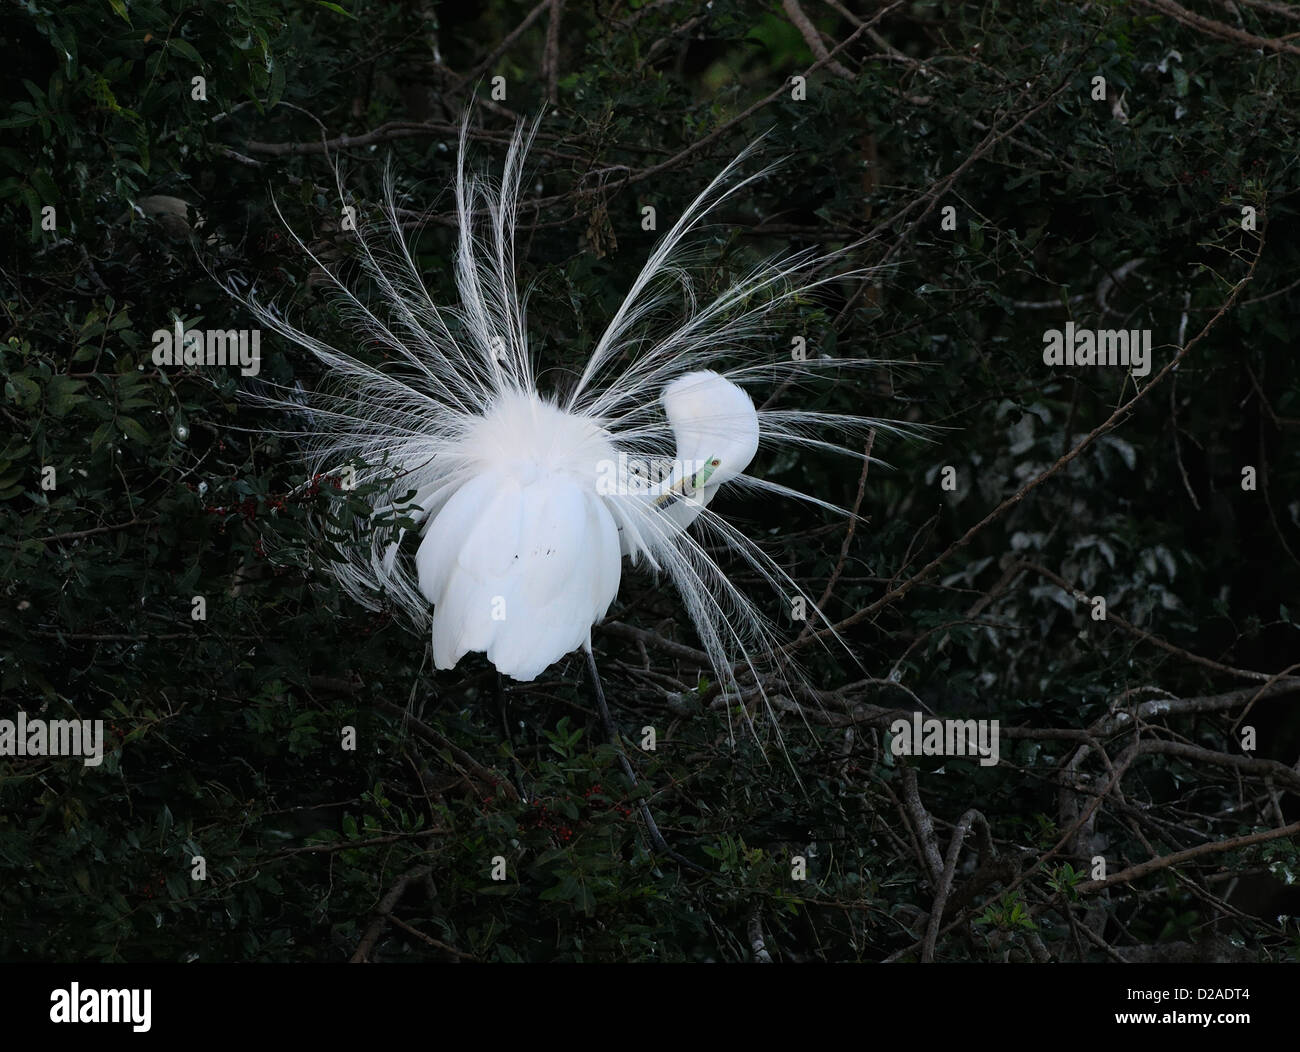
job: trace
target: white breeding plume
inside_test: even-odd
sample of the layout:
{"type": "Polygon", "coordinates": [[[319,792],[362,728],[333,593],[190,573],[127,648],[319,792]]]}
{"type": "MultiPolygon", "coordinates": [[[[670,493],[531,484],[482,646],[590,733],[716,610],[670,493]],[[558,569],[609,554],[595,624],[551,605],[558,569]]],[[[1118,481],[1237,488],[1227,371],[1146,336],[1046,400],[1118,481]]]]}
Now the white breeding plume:
{"type": "MultiPolygon", "coordinates": [[[[782,609],[801,595],[812,617],[820,617],[812,600],[758,546],[707,507],[726,484],[833,507],[819,498],[745,473],[759,446],[804,445],[862,457],[841,443],[896,425],[875,418],[792,409],[756,409],[744,386],[758,382],[806,379],[812,366],[866,366],[866,360],[758,360],[752,347],[770,311],[842,275],[794,280],[833,259],[802,252],[760,264],[702,306],[680,261],[684,239],[714,208],[767,172],[737,178],[746,150],[706,187],[660,240],[577,377],[563,392],[539,390],[515,273],[514,233],[525,155],[536,127],[516,129],[498,186],[466,170],[466,126],[462,128],[455,188],[459,235],[455,269],[460,305],[441,307],[430,298],[409,247],[399,234],[387,248],[359,231],[360,261],[380,295],[373,305],[330,274],[362,342],[387,352],[382,366],[329,346],[288,324],[280,311],[250,295],[247,301],[261,322],[317,356],[333,383],[312,397],[313,433],[307,436],[313,471],[331,472],[351,463],[359,483],[382,483],[370,501],[376,516],[408,515],[422,534],[419,544],[404,545],[402,532],[376,527],[331,568],[347,591],[371,609],[392,603],[431,638],[435,666],[450,669],[468,652],[482,652],[501,673],[526,682],[578,647],[590,651],[592,626],[604,617],[618,590],[624,557],[670,576],[723,687],[782,643],[775,625],[728,577],[696,535],[739,556],[777,591],[782,609]]],[[[390,179],[386,207],[395,231],[398,211],[390,179]]],[[[301,397],[267,399],[301,413],[301,397]]]]}

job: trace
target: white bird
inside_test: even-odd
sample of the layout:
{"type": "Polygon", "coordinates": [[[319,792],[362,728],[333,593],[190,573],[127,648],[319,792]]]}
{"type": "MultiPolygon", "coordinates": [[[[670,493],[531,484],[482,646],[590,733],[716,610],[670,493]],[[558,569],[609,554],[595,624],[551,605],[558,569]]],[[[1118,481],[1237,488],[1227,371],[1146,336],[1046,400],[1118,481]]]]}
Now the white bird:
{"type": "MultiPolygon", "coordinates": [[[[765,689],[755,664],[783,642],[776,626],[721,568],[695,533],[739,556],[789,603],[801,596],[811,617],[821,617],[812,599],[760,547],[707,507],[724,484],[803,500],[847,514],[820,498],[745,473],[760,445],[804,445],[862,457],[841,442],[896,425],[875,418],[798,409],[756,409],[743,384],[807,378],[815,365],[864,366],[870,360],[761,355],[753,349],[770,311],[845,274],[792,280],[837,258],[801,252],[758,265],[702,306],[679,259],[684,240],[710,211],[767,172],[733,178],[748,149],[714,178],[661,238],[574,382],[564,390],[540,390],[515,275],[514,232],[525,154],[536,128],[515,130],[498,187],[466,170],[467,121],[462,128],[455,189],[459,234],[455,266],[459,305],[440,307],[430,298],[408,244],[398,236],[386,251],[364,230],[357,235],[360,259],[382,305],[373,306],[332,273],[333,284],[364,341],[387,352],[382,366],[326,344],[288,324],[279,310],[251,295],[246,301],[262,323],[316,355],[332,383],[311,400],[315,432],[306,436],[314,472],[329,472],[349,463],[367,490],[377,526],[330,568],[348,592],[371,609],[392,605],[430,637],[435,667],[452,668],[469,652],[482,652],[500,673],[525,683],[574,650],[585,649],[602,713],[607,713],[591,653],[591,628],[605,616],[618,591],[625,558],[671,577],[720,684],[735,690],[737,670],[749,668],[760,694],[765,689]],[[399,514],[416,525],[422,537],[412,553],[402,530],[378,527],[399,514]]],[[[399,229],[392,180],[385,196],[390,223],[399,229]]],[[[301,414],[301,397],[269,400],[301,414]]]]}
{"type": "Polygon", "coordinates": [[[498,397],[484,413],[471,421],[455,455],[463,469],[428,502],[426,531],[415,555],[419,591],[432,606],[432,651],[435,668],[450,669],[469,651],[483,652],[501,674],[529,682],[554,662],[581,647],[590,648],[591,627],[603,618],[618,592],[623,556],[655,558],[656,548],[669,543],[701,511],[722,484],[747,468],[759,444],[759,421],[752,402],[741,389],[714,371],[695,371],[666,386],[661,400],[677,443],[672,485],[718,461],[702,487],[668,503],[656,498],[677,497],[661,486],[641,493],[619,468],[614,436],[599,421],[561,409],[530,391],[513,391],[498,397]]]}

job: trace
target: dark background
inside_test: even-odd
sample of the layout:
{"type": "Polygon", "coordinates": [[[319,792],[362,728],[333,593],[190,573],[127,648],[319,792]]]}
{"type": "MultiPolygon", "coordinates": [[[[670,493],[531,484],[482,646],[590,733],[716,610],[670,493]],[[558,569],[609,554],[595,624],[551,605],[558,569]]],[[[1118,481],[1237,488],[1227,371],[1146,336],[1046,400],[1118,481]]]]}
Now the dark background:
{"type": "MultiPolygon", "coordinates": [[[[755,3],[435,4],[77,0],[7,4],[1,32],[0,365],[0,716],[105,719],[112,751],[99,769],[61,758],[0,759],[0,960],[474,960],[1296,960],[1296,837],[1300,704],[1295,608],[1300,580],[1297,149],[1300,14],[1271,3],[755,3]],[[559,380],[582,361],[654,244],[640,209],[653,204],[662,230],[740,148],[767,132],[760,157],[783,167],[720,210],[696,257],[705,289],[774,252],[851,245],[842,267],[884,267],[778,319],[756,355],[784,355],[800,333],[813,353],[897,363],[771,394],[783,405],[871,414],[935,427],[929,442],[877,436],[867,483],[847,457],[762,453],[751,470],[862,512],[847,547],[845,520],[787,502],[724,496],[717,506],[818,597],[861,663],[806,639],[796,652],[818,689],[780,717],[785,753],[743,734],[730,746],[726,706],[702,668],[666,644],[697,644],[670,588],[632,570],[596,643],[612,704],[628,737],[655,724],[661,747],[634,758],[669,840],[710,876],[651,858],[573,657],[509,693],[507,743],[490,668],[479,656],[432,675],[418,637],[344,598],[321,568],[355,508],[327,485],[313,487],[271,422],[240,401],[237,370],[153,367],[150,334],[181,316],[191,328],[254,326],[220,281],[256,282],[303,328],[364,355],[271,204],[324,261],[355,278],[352,238],[339,228],[331,161],[370,220],[390,161],[404,204],[430,221],[408,230],[435,300],[453,298],[450,196],[457,124],[471,101],[474,164],[498,171],[515,120],[544,112],[521,216],[519,256],[535,356],[559,380]],[[923,705],[940,714],[1001,720],[1002,765],[890,756],[888,722],[923,705]],[[1070,321],[1091,328],[1151,328],[1152,373],[1044,366],[1042,332],[1070,321]],[[1101,623],[1074,592],[1107,599],[1101,623]],[[487,877],[496,854],[507,856],[510,880],[487,877]],[[793,855],[808,858],[808,880],[790,880],[793,855]],[[358,751],[338,747],[345,725],[358,728],[358,751]]],[[[304,353],[263,332],[263,378],[314,389],[320,378],[304,353]]],[[[784,599],[753,580],[755,598],[797,638],[784,599]]]]}

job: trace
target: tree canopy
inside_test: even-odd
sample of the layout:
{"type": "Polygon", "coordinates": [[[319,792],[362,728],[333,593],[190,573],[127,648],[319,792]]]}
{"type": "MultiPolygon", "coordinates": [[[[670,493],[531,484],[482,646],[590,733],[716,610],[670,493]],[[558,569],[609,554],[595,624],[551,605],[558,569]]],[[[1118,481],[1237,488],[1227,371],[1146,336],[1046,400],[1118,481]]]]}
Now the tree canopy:
{"type": "Polygon", "coordinates": [[[1284,4],[1135,2],[651,2],[439,4],[288,0],[23,0],[2,23],[0,515],[0,719],[104,720],[106,753],[97,767],[59,756],[0,756],[0,960],[204,961],[1295,960],[1300,953],[1300,720],[1296,604],[1300,595],[1300,367],[1293,347],[1300,313],[1300,15],[1284,4]],[[852,520],[791,502],[724,496],[718,505],[817,598],[843,647],[740,564],[732,572],[783,627],[812,687],[777,699],[781,747],[750,694],[713,684],[674,593],[651,573],[631,569],[595,644],[615,716],[664,834],[704,875],[654,855],[584,684],[581,654],[504,693],[481,655],[435,673],[422,638],[344,596],[321,568],[362,530],[360,498],[303,467],[275,422],[241,396],[262,381],[313,391],[324,381],[310,357],[263,330],[259,370],[154,362],[157,330],[257,328],[225,283],[271,295],[299,327],[363,356],[320,268],[362,281],[338,189],[373,223],[391,170],[404,230],[435,302],[453,301],[455,139],[466,110],[474,165],[497,172],[516,121],[542,115],[521,210],[517,265],[538,369],[559,383],[580,366],[662,231],[740,149],[764,136],[746,170],[781,162],[714,217],[694,261],[705,290],[779,252],[842,249],[839,268],[865,271],[791,307],[745,355],[879,358],[881,365],[765,392],[775,403],[892,418],[930,429],[922,441],[875,434],[869,464],[811,450],[757,459],[751,471],[855,510],[852,520]],[[898,754],[894,744],[914,717],[999,721],[999,759],[898,754]],[[1084,331],[1134,351],[1129,367],[1049,358],[1084,331]]]}

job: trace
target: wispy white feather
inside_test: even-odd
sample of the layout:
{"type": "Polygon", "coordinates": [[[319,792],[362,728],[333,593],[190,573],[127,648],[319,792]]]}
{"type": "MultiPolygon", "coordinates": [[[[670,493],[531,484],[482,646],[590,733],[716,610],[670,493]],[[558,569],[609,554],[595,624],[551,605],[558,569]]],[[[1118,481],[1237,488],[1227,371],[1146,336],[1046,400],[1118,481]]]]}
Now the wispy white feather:
{"type": "MultiPolygon", "coordinates": [[[[262,324],[310,352],[324,366],[327,382],[311,399],[314,432],[303,437],[312,471],[329,472],[351,463],[359,483],[380,483],[370,501],[376,516],[401,511],[439,545],[414,544],[397,531],[376,529],[348,548],[331,569],[347,592],[373,610],[390,603],[421,631],[433,630],[435,656],[479,649],[518,678],[533,678],[538,662],[517,655],[519,637],[506,638],[471,601],[477,587],[507,589],[533,613],[548,609],[554,618],[599,619],[612,596],[604,540],[579,554],[520,547],[519,524],[535,532],[562,522],[571,535],[608,538],[607,514],[617,530],[618,552],[672,578],[717,680],[729,688],[748,669],[760,694],[765,690],[762,663],[790,639],[726,573],[705,545],[733,553],[776,592],[784,609],[801,595],[811,618],[822,619],[811,597],[753,541],[706,506],[720,485],[736,484],[847,514],[828,500],[738,471],[747,465],[724,464],[703,490],[692,494],[692,468],[679,464],[683,434],[669,422],[664,401],[691,397],[690,384],[714,375],[741,388],[778,381],[798,388],[822,365],[862,367],[868,359],[755,360],[754,345],[770,333],[771,314],[847,274],[834,272],[835,257],[799,252],[759,264],[701,305],[682,259],[690,236],[716,207],[771,171],[736,177],[748,148],[713,179],[661,238],[570,389],[561,393],[538,390],[514,256],[516,215],[527,150],[537,126],[515,130],[498,185],[467,169],[467,124],[462,127],[454,193],[459,228],[455,272],[459,304],[439,307],[430,296],[407,242],[396,232],[390,242],[364,229],[357,236],[359,258],[380,302],[366,303],[295,236],[298,245],[328,275],[361,344],[385,351],[385,366],[333,347],[287,323],[281,311],[252,292],[245,300],[262,324]],[[562,596],[522,594],[525,585],[491,562],[493,549],[570,560],[535,563],[534,577],[551,588],[588,587],[586,613],[554,607],[562,596]],[[612,458],[619,465],[616,492],[590,497],[592,463],[612,458]],[[547,475],[535,485],[516,470],[519,451],[546,448],[547,475]],[[499,530],[471,552],[451,528],[499,530]],[[639,460],[662,482],[646,487],[624,465],[639,460]],[[439,626],[430,588],[449,611],[439,626]],[[498,491],[507,503],[492,512],[498,491]]],[[[861,457],[856,444],[872,429],[900,431],[899,425],[872,417],[787,408],[756,410],[758,441],[764,447],[801,446],[861,457]]],[[[724,445],[742,424],[719,419],[716,437],[704,426],[694,437],[701,451],[724,445]]],[[[384,201],[393,232],[401,231],[391,178],[384,201]]],[[[300,410],[300,396],[263,399],[280,409],[300,410]]]]}

